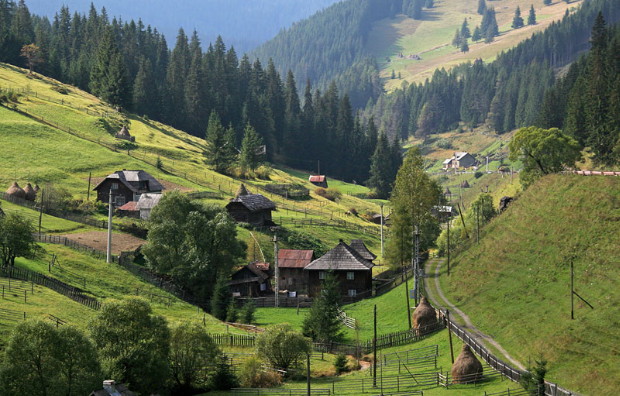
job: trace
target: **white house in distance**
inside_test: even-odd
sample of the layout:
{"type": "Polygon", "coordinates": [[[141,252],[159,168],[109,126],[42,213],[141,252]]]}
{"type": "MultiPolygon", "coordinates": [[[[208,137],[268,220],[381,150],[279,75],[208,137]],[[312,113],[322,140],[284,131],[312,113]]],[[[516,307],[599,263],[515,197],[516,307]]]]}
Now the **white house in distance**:
{"type": "Polygon", "coordinates": [[[476,162],[475,158],[470,154],[466,152],[455,152],[453,156],[443,161],[443,169],[446,170],[450,169],[467,168],[474,166],[476,162]]]}

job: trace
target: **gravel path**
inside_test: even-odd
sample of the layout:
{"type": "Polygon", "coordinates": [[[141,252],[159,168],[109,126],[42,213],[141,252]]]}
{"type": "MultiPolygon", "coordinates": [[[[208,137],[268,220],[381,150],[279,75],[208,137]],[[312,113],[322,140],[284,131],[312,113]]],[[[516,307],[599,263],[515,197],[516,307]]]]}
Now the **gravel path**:
{"type": "Polygon", "coordinates": [[[444,294],[439,283],[439,276],[440,270],[443,260],[433,259],[426,262],[426,274],[434,272],[434,289],[429,286],[430,278],[424,277],[425,287],[429,297],[435,306],[449,309],[452,314],[459,317],[464,325],[478,341],[487,346],[491,345],[497,349],[509,362],[521,370],[525,370],[525,368],[520,362],[515,359],[498,343],[490,336],[485,334],[475,327],[468,315],[452,304],[444,294]]]}

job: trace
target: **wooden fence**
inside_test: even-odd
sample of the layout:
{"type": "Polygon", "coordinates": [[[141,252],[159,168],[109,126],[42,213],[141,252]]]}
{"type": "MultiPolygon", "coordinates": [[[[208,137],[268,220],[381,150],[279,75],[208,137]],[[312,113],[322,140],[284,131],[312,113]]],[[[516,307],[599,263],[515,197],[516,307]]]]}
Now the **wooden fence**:
{"type": "MultiPolygon", "coordinates": [[[[233,388],[231,391],[232,395],[262,396],[304,396],[308,395],[307,390],[305,389],[292,389],[270,388],[233,388]]],[[[311,391],[311,395],[324,396],[328,396],[331,394],[329,389],[316,389],[312,388],[311,391]]]]}
{"type": "Polygon", "coordinates": [[[99,310],[101,305],[99,301],[92,297],[83,294],[82,290],[67,284],[54,278],[48,277],[37,272],[21,268],[10,266],[0,267],[0,276],[12,278],[31,282],[51,289],[70,298],[75,301],[92,309],[99,310]]]}
{"type": "Polygon", "coordinates": [[[253,335],[235,334],[222,333],[222,334],[215,333],[210,335],[213,340],[217,345],[235,347],[233,346],[246,347],[254,347],[256,338],[257,337],[253,335]]]}
{"type": "MultiPolygon", "coordinates": [[[[43,243],[56,244],[63,245],[71,248],[77,250],[86,252],[94,256],[99,259],[105,260],[107,257],[106,253],[98,250],[89,246],[72,240],[66,237],[60,236],[41,234],[35,233],[33,235],[36,241],[43,243]]],[[[119,263],[119,257],[114,255],[111,256],[112,262],[119,263]]]]}

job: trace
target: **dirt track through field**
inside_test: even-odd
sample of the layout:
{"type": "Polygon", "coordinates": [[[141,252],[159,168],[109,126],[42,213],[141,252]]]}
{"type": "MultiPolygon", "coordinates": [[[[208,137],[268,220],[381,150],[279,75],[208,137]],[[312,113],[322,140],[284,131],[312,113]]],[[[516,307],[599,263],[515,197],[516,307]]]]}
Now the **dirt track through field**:
{"type": "Polygon", "coordinates": [[[436,307],[446,308],[450,310],[452,314],[459,317],[463,327],[469,330],[472,336],[478,340],[482,344],[486,346],[492,345],[497,350],[512,364],[522,370],[526,369],[520,362],[515,359],[498,343],[490,336],[484,333],[474,326],[469,316],[459,309],[447,299],[442,290],[439,281],[440,268],[444,260],[435,259],[427,261],[425,271],[428,275],[432,271],[434,275],[434,287],[430,287],[430,278],[424,277],[425,286],[428,296],[436,307]],[[445,304],[442,303],[438,300],[441,299],[445,304]]]}

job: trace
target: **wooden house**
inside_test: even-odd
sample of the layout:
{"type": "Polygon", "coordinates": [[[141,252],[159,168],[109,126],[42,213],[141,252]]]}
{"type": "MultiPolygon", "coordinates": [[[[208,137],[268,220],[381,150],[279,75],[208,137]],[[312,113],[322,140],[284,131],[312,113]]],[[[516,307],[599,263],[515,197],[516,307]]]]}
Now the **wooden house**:
{"type": "Polygon", "coordinates": [[[311,297],[320,294],[321,286],[329,271],[334,275],[340,284],[341,292],[343,296],[354,297],[358,294],[372,289],[372,273],[373,263],[364,258],[354,249],[341,240],[337,246],[326,253],[326,254],[307,265],[304,270],[308,272],[308,290],[311,297]]]}
{"type": "Polygon", "coordinates": [[[113,197],[113,204],[117,207],[121,206],[128,202],[134,201],[138,201],[141,194],[146,193],[161,193],[164,188],[153,176],[142,170],[121,170],[109,175],[94,188],[97,193],[97,200],[108,203],[110,190],[112,191],[113,197]]]}
{"type": "Polygon", "coordinates": [[[309,182],[319,187],[328,188],[327,176],[323,175],[312,175],[310,176],[309,177],[309,182]]]}
{"type": "Polygon", "coordinates": [[[270,277],[267,269],[263,266],[257,263],[249,263],[231,275],[231,279],[228,283],[230,291],[234,296],[243,297],[256,297],[271,292],[270,282],[269,281],[270,277]]]}
{"type": "Polygon", "coordinates": [[[453,156],[443,161],[443,169],[445,170],[449,169],[468,168],[474,166],[476,162],[475,158],[470,154],[466,152],[455,152],[453,156]]]}
{"type": "Polygon", "coordinates": [[[308,272],[303,269],[314,260],[314,254],[313,250],[304,250],[280,249],[278,252],[278,261],[279,275],[278,284],[280,290],[294,291],[298,294],[303,293],[307,293],[308,279],[308,272]]]}
{"type": "Polygon", "coordinates": [[[256,226],[269,226],[273,225],[272,216],[271,212],[276,209],[275,204],[267,198],[260,194],[251,194],[242,183],[236,195],[226,206],[226,209],[236,222],[244,222],[256,226]]]}

